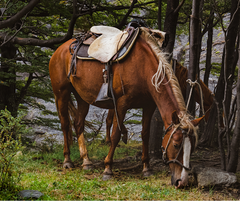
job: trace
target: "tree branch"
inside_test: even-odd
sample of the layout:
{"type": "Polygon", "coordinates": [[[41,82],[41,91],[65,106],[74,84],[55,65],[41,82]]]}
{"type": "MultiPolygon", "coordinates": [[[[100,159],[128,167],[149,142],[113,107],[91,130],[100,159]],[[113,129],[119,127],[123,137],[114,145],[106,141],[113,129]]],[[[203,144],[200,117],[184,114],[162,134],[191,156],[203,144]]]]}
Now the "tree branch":
{"type": "Polygon", "coordinates": [[[17,106],[18,105],[21,103],[27,92],[27,90],[31,83],[33,79],[33,73],[30,73],[26,84],[23,88],[22,86],[22,88],[19,95],[17,102],[17,106]]]}
{"type": "Polygon", "coordinates": [[[174,11],[173,14],[174,14],[178,13],[185,1],[186,0],[182,0],[182,1],[174,11]]]}
{"type": "Polygon", "coordinates": [[[0,29],[1,29],[13,26],[17,21],[23,17],[29,12],[33,10],[33,8],[41,1],[39,0],[31,0],[27,6],[26,6],[20,11],[12,17],[6,20],[0,22],[0,29]]]}
{"type": "MultiPolygon", "coordinates": [[[[5,33],[1,33],[0,36],[0,41],[7,40],[15,44],[24,45],[30,45],[44,47],[53,47],[53,45],[65,42],[71,38],[73,34],[74,28],[75,23],[78,17],[76,13],[76,9],[74,7],[73,9],[73,14],[71,20],[69,24],[68,31],[64,36],[52,39],[47,40],[43,40],[34,38],[25,38],[15,37],[11,38],[11,36],[7,36],[7,34],[5,33]],[[12,38],[11,39],[11,40],[8,39],[12,38]]],[[[76,2],[76,0],[73,1],[76,2]]]]}
{"type": "Polygon", "coordinates": [[[116,26],[117,28],[122,29],[122,28],[126,23],[127,19],[132,11],[133,11],[134,6],[137,2],[137,0],[133,0],[131,5],[127,13],[126,14],[123,18],[121,22],[116,26]]]}

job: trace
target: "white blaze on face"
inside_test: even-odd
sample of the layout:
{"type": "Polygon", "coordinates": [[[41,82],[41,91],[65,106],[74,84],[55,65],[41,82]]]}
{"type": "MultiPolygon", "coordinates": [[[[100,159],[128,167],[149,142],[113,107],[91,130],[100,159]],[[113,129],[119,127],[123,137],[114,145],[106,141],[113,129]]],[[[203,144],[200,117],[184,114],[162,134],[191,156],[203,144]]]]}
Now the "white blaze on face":
{"type": "MultiPolygon", "coordinates": [[[[189,137],[187,137],[184,139],[183,150],[183,165],[188,168],[189,168],[190,157],[191,149],[191,143],[189,137]]],[[[187,184],[188,178],[188,173],[185,168],[182,169],[181,178],[184,184],[186,182],[187,184]]]]}

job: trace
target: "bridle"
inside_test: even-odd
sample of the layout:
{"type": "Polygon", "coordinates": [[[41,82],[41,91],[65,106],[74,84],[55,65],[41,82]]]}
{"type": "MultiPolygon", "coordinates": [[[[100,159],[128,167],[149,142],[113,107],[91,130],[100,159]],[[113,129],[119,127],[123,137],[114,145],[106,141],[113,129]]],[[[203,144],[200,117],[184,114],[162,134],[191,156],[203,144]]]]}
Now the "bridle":
{"type": "MultiPolygon", "coordinates": [[[[192,168],[189,168],[183,165],[178,159],[180,153],[183,147],[184,141],[185,138],[189,136],[189,134],[184,130],[180,127],[180,124],[177,124],[171,134],[169,138],[165,149],[164,148],[163,146],[161,147],[163,151],[162,159],[163,159],[164,164],[168,165],[168,164],[172,163],[176,163],[188,171],[192,170],[190,169],[192,168]],[[174,133],[178,130],[180,129],[181,130],[183,135],[183,139],[181,145],[181,146],[177,155],[175,159],[171,160],[168,160],[167,155],[167,149],[170,143],[170,141],[174,133]]],[[[175,124],[171,123],[165,131],[165,135],[175,124]]]]}

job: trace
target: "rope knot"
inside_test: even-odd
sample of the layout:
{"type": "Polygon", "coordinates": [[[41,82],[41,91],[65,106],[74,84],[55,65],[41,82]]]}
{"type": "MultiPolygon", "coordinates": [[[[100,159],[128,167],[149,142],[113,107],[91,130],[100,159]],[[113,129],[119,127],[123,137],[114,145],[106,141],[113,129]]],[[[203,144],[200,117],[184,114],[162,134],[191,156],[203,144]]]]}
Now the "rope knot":
{"type": "Polygon", "coordinates": [[[187,79],[186,82],[189,83],[190,86],[193,87],[197,84],[198,84],[197,80],[193,82],[191,79],[187,79]]]}

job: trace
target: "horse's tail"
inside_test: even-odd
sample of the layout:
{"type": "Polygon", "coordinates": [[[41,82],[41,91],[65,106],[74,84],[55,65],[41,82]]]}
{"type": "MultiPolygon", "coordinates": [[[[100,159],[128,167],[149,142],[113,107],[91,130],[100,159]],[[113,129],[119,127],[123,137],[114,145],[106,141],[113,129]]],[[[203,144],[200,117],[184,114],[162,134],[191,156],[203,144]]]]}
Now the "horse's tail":
{"type": "MultiPolygon", "coordinates": [[[[72,127],[73,126],[72,124],[72,120],[74,120],[77,109],[75,107],[71,98],[70,99],[70,100],[68,104],[68,113],[69,125],[69,129],[67,135],[69,145],[72,145],[73,143],[72,127]]],[[[60,120],[61,117],[59,111],[59,109],[57,99],[55,95],[55,101],[56,107],[58,114],[60,120]]]]}

